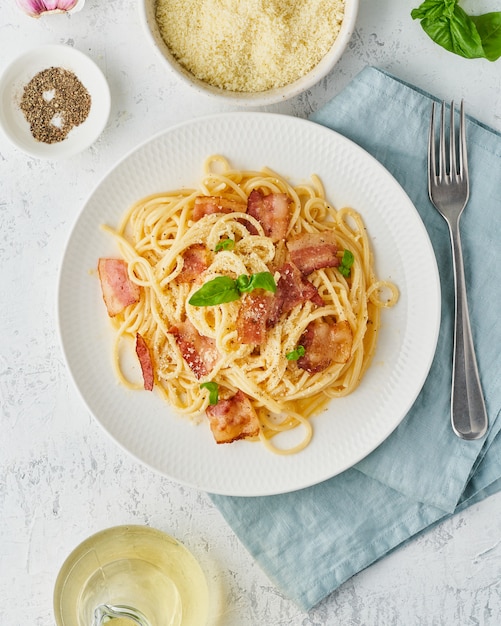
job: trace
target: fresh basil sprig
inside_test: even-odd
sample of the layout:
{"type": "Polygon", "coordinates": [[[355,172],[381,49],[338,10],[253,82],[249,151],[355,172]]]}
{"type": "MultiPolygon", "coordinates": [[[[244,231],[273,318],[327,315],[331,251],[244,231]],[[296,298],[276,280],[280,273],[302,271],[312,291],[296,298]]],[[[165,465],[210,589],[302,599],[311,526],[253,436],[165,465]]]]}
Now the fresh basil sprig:
{"type": "Polygon", "coordinates": [[[242,274],[236,280],[226,276],[217,277],[207,282],[197,291],[193,294],[189,300],[189,304],[195,306],[212,306],[238,300],[243,292],[249,292],[259,288],[275,293],[277,288],[273,275],[269,272],[259,272],[259,273],[248,275],[242,274]]]}
{"type": "Polygon", "coordinates": [[[491,12],[476,16],[468,15],[458,4],[459,0],[424,0],[420,6],[412,10],[411,15],[412,19],[419,19],[424,30],[433,41],[447,50],[468,59],[479,58],[485,58],[491,61],[496,61],[501,55],[501,12],[491,12]]]}
{"type": "Polygon", "coordinates": [[[216,405],[218,402],[218,389],[219,385],[215,382],[205,382],[200,384],[200,388],[206,388],[209,392],[209,405],[216,405]]]}
{"type": "Polygon", "coordinates": [[[286,354],[286,359],[292,361],[296,361],[301,357],[305,355],[305,350],[304,346],[298,344],[297,348],[286,354]]]}
{"type": "Polygon", "coordinates": [[[236,286],[241,293],[246,292],[250,292],[258,288],[275,293],[277,288],[273,275],[269,272],[259,272],[259,273],[248,275],[243,274],[238,277],[236,281],[236,286]]]}
{"type": "Polygon", "coordinates": [[[215,251],[218,252],[222,250],[232,250],[235,246],[235,240],[230,238],[226,238],[221,240],[216,244],[215,251]]]}
{"type": "Polygon", "coordinates": [[[354,254],[350,251],[345,249],[342,258],[341,263],[338,267],[339,272],[345,277],[350,276],[351,268],[354,262],[354,254]]]}

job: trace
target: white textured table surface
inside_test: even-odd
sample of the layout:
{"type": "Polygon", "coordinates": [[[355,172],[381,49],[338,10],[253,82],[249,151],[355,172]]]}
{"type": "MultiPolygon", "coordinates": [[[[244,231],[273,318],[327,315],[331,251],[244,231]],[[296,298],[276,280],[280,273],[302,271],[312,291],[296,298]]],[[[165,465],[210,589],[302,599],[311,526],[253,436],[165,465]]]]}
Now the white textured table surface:
{"type": "MultiPolygon", "coordinates": [[[[84,408],[68,376],[59,348],[55,314],[56,282],[64,245],[76,216],[91,189],[124,153],[156,132],[175,123],[229,108],[192,92],[167,71],[143,35],[135,0],[88,0],[80,13],[37,20],[26,17],[12,0],[0,2],[0,72],[21,52],[37,44],[62,43],[76,47],[94,59],[104,72],[111,86],[112,106],[109,124],[96,144],[80,155],[59,163],[37,160],[21,153],[0,136],[0,430],[0,622],[1,626],[53,625],[52,592],[56,574],[66,555],[89,534],[113,525],[127,523],[148,524],[175,535],[201,559],[211,581],[221,582],[224,596],[223,626],[292,625],[408,625],[501,624],[501,495],[495,496],[443,523],[350,580],[309,614],[302,614],[295,605],[282,596],[245,551],[205,494],[180,486],[138,464],[110,440],[84,408]]],[[[335,95],[366,65],[376,65],[447,100],[464,97],[469,113],[501,131],[501,62],[467,61],[434,46],[410,16],[415,0],[361,0],[357,27],[345,56],[329,77],[306,94],[266,110],[305,117],[335,95]]],[[[466,10],[499,10],[499,3],[468,0],[461,4],[466,10]]]]}

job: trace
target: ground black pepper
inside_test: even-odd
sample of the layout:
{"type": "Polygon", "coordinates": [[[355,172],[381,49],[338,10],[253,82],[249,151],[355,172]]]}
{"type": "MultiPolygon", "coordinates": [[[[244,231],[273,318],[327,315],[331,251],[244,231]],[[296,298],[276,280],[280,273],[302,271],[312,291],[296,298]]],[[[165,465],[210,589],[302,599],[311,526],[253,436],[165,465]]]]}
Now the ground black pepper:
{"type": "Polygon", "coordinates": [[[41,142],[51,144],[64,140],[73,127],[80,125],[85,121],[89,113],[91,104],[91,97],[84,86],[73,72],[59,67],[51,67],[37,73],[27,84],[24,88],[20,106],[30,126],[30,130],[34,138],[41,142]]]}

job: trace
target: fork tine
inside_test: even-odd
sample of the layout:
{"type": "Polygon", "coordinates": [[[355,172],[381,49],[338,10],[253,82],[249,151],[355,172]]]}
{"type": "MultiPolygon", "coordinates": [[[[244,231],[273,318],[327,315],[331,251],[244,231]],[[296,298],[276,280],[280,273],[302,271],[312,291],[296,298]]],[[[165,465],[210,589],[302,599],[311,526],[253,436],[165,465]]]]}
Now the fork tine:
{"type": "Polygon", "coordinates": [[[446,102],[442,101],[441,106],[440,122],[439,135],[439,167],[438,178],[440,182],[446,177],[447,173],[446,141],[445,140],[445,103],[446,102]]]}
{"type": "Polygon", "coordinates": [[[466,136],[465,114],[464,109],[464,100],[461,100],[460,113],[459,139],[460,143],[459,146],[459,173],[460,179],[465,180],[468,185],[468,164],[467,159],[466,136]]]}
{"type": "Polygon", "coordinates": [[[451,101],[450,108],[450,117],[449,140],[449,173],[451,182],[455,182],[458,178],[457,162],[456,151],[456,141],[455,137],[456,133],[455,120],[455,114],[454,101],[451,101]]]}
{"type": "Polygon", "coordinates": [[[428,143],[428,181],[429,189],[436,176],[436,160],[435,137],[435,108],[436,110],[435,102],[433,102],[432,105],[431,117],[429,130],[428,143]]]}
{"type": "Polygon", "coordinates": [[[428,186],[431,197],[431,185],[436,186],[443,183],[447,186],[457,183],[466,183],[467,200],[469,195],[468,182],[468,172],[464,102],[462,98],[459,115],[459,131],[455,122],[456,114],[453,100],[450,104],[450,120],[447,126],[446,121],[446,111],[447,107],[445,101],[441,102],[441,111],[437,115],[437,103],[433,102],[432,107],[428,140],[428,186]],[[438,139],[436,128],[438,116],[438,139]]]}

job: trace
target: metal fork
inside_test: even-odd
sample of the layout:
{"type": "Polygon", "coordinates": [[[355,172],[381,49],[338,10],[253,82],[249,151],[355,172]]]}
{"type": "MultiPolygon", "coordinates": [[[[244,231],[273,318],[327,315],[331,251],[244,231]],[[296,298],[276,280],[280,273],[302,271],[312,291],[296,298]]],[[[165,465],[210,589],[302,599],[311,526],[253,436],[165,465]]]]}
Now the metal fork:
{"type": "Polygon", "coordinates": [[[459,125],[459,146],[456,142],[455,115],[454,102],[450,106],[449,136],[446,140],[446,129],[445,102],[442,103],[439,127],[438,152],[438,168],[437,164],[437,148],[435,140],[435,102],[432,106],[428,148],[428,188],[431,201],[447,222],[451,239],[455,296],[455,311],[453,365],[451,403],[451,418],[453,430],[459,437],[469,440],[479,439],[487,432],[488,420],[477,365],[469,318],[459,226],[460,218],[469,198],[469,183],[467,159],[464,102],[461,101],[459,125]]]}

